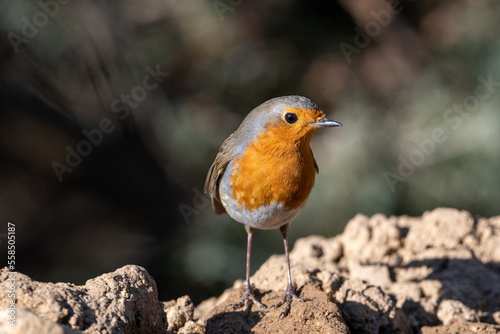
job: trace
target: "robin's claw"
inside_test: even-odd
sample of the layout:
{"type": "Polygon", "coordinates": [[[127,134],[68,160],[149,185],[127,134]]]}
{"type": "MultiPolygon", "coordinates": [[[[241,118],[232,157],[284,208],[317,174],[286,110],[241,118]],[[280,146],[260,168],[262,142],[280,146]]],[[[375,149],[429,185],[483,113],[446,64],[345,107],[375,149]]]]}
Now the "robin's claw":
{"type": "Polygon", "coordinates": [[[278,318],[279,319],[281,319],[285,317],[289,314],[291,308],[291,304],[293,300],[300,301],[300,302],[309,301],[310,299],[305,298],[297,296],[295,292],[296,286],[295,284],[291,284],[293,285],[288,285],[285,294],[281,300],[276,304],[271,307],[273,308],[277,308],[285,304],[283,310],[280,314],[278,318]]]}
{"type": "Polygon", "coordinates": [[[226,306],[231,308],[236,309],[240,308],[245,305],[244,314],[248,315],[251,309],[251,305],[253,304],[257,304],[259,306],[263,308],[267,308],[268,307],[258,300],[254,293],[253,288],[254,287],[246,285],[244,294],[240,301],[236,303],[233,303],[226,306]]]}

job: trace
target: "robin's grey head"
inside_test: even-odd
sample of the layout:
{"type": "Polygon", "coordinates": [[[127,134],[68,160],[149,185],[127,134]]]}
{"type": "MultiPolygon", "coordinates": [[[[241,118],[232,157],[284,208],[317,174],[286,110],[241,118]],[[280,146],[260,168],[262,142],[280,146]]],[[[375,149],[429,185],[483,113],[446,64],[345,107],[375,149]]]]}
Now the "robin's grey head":
{"type": "MultiPolygon", "coordinates": [[[[257,107],[249,113],[242,123],[241,127],[244,127],[244,132],[252,133],[257,132],[257,133],[265,130],[266,126],[282,121],[287,110],[297,109],[310,110],[320,110],[316,103],[305,97],[293,95],[291,96],[286,96],[274,98],[267,101],[257,107]]],[[[293,122],[293,119],[289,120],[293,122]]]]}
{"type": "Polygon", "coordinates": [[[249,113],[240,126],[237,132],[239,140],[238,145],[241,151],[251,142],[255,140],[260,133],[267,131],[270,127],[281,124],[297,130],[302,127],[300,133],[306,133],[310,130],[303,129],[307,126],[314,133],[313,128],[331,126],[339,126],[340,123],[327,119],[316,103],[305,97],[295,96],[286,96],[274,98],[267,101],[257,107],[249,113]]]}

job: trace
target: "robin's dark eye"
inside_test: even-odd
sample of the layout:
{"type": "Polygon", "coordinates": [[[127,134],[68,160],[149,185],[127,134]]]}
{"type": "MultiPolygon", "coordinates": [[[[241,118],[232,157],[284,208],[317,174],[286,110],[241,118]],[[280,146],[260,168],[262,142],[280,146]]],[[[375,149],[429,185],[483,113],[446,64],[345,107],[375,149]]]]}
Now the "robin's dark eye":
{"type": "Polygon", "coordinates": [[[286,122],[290,124],[294,124],[298,119],[297,115],[293,113],[286,113],[284,116],[286,122]]]}

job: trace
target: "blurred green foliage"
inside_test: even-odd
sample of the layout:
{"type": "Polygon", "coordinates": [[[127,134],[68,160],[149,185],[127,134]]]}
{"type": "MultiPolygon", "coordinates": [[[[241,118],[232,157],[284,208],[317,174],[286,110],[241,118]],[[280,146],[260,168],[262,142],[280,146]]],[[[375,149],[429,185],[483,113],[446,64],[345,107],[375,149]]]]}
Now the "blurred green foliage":
{"type": "MultiPolygon", "coordinates": [[[[492,0],[472,1],[395,1],[392,6],[387,1],[273,1],[269,3],[218,0],[201,2],[183,2],[166,0],[105,2],[41,0],[0,2],[0,67],[2,103],[0,114],[0,175],[1,222],[16,221],[19,226],[19,270],[41,280],[82,282],[95,275],[132,262],[146,267],[157,281],[162,300],[190,294],[196,302],[220,292],[238,278],[243,278],[246,236],[243,227],[226,216],[216,216],[200,194],[204,179],[222,141],[233,132],[249,111],[271,97],[299,94],[316,101],[330,117],[345,126],[318,133],[311,144],[321,170],[307,205],[290,229],[290,241],[311,234],[335,236],[355,214],[419,215],[440,205],[468,210],[475,215],[490,216],[499,214],[500,182],[500,40],[498,36],[500,4],[492,0]],[[53,161],[64,163],[68,145],[74,149],[85,138],[81,132],[98,128],[102,118],[109,118],[115,127],[60,184],[53,170],[53,161]],[[142,89],[149,68],[168,73],[154,89],[142,89]],[[186,225],[179,204],[193,209],[186,225]]],[[[252,266],[254,270],[272,253],[283,253],[279,231],[257,231],[254,240],[252,266]]]]}

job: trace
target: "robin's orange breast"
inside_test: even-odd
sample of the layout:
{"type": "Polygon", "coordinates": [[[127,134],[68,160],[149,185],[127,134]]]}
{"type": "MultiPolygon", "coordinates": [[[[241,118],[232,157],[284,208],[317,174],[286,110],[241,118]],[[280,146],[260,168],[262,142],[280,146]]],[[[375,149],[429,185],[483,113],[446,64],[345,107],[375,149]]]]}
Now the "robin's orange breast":
{"type": "Polygon", "coordinates": [[[240,157],[236,158],[232,165],[233,170],[230,182],[233,196],[237,203],[250,211],[274,203],[282,204],[288,210],[297,209],[306,201],[313,186],[315,177],[315,170],[312,153],[309,145],[313,132],[304,136],[298,137],[296,132],[291,132],[287,125],[280,124],[272,126],[268,126],[266,131],[260,134],[255,141],[249,144],[240,157]]]}

